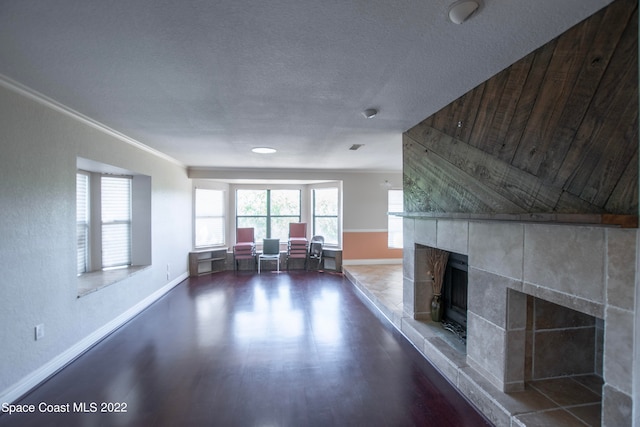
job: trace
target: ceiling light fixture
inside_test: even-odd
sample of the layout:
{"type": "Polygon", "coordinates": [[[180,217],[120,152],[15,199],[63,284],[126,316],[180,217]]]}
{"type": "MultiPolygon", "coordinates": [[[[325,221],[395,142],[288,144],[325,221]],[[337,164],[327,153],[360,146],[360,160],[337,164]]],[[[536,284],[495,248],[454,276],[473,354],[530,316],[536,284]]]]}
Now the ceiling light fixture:
{"type": "Polygon", "coordinates": [[[365,118],[370,119],[374,118],[377,115],[378,111],[378,110],[374,108],[370,108],[365,110],[364,110],[362,114],[363,114],[365,118]]]}
{"type": "Polygon", "coordinates": [[[461,24],[471,17],[476,11],[480,6],[479,1],[467,0],[461,0],[463,1],[458,1],[452,4],[449,9],[448,16],[451,21],[456,24],[461,24]]]}
{"type": "Polygon", "coordinates": [[[271,154],[276,152],[277,150],[273,148],[267,147],[256,147],[251,149],[252,152],[260,154],[271,154]]]}

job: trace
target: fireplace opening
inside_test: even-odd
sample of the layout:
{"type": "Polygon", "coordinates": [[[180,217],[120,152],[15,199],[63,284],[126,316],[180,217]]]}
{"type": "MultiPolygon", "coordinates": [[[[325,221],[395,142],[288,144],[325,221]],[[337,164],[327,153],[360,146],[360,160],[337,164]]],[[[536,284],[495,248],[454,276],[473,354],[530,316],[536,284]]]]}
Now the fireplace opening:
{"type": "Polygon", "coordinates": [[[443,302],[444,306],[443,315],[443,327],[458,336],[463,342],[466,341],[467,321],[468,256],[455,253],[450,253],[444,275],[443,284],[443,302]]]}
{"type": "Polygon", "coordinates": [[[527,317],[525,358],[525,380],[536,380],[579,375],[595,375],[602,377],[602,367],[604,339],[604,320],[571,309],[542,299],[527,295],[527,317]]]}
{"type": "Polygon", "coordinates": [[[527,294],[526,299],[527,306],[526,333],[524,360],[524,379],[529,388],[536,390],[565,409],[576,417],[584,420],[585,415],[596,423],[600,420],[602,405],[604,331],[604,320],[527,294]]]}

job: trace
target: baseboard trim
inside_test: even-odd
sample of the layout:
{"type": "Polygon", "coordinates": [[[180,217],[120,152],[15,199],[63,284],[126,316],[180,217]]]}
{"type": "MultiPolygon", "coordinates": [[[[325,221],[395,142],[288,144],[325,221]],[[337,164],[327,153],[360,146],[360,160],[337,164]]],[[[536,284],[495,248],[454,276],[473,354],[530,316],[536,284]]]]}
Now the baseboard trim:
{"type": "Polygon", "coordinates": [[[78,342],[16,383],[5,390],[0,395],[0,402],[5,403],[14,403],[33,389],[80,356],[100,341],[148,307],[184,280],[188,278],[188,273],[185,272],[132,307],[78,342]]]}

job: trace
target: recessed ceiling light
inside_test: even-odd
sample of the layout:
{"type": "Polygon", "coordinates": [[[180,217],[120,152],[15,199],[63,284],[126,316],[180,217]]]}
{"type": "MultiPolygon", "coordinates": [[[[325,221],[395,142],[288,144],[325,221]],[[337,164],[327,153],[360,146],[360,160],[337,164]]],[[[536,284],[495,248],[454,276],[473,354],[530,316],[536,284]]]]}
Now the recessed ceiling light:
{"type": "Polygon", "coordinates": [[[256,147],[251,150],[251,151],[255,153],[262,154],[268,154],[275,153],[277,150],[273,148],[267,147],[256,147]]]}

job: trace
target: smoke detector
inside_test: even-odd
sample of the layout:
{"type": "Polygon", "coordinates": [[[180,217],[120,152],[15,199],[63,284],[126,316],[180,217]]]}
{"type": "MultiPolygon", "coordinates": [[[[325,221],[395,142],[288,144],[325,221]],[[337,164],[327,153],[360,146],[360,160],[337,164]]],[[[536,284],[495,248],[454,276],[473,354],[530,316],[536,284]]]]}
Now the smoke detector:
{"type": "Polygon", "coordinates": [[[471,17],[477,10],[480,6],[479,1],[467,0],[462,0],[454,3],[450,6],[448,14],[450,21],[456,24],[461,24],[471,17]]]}

